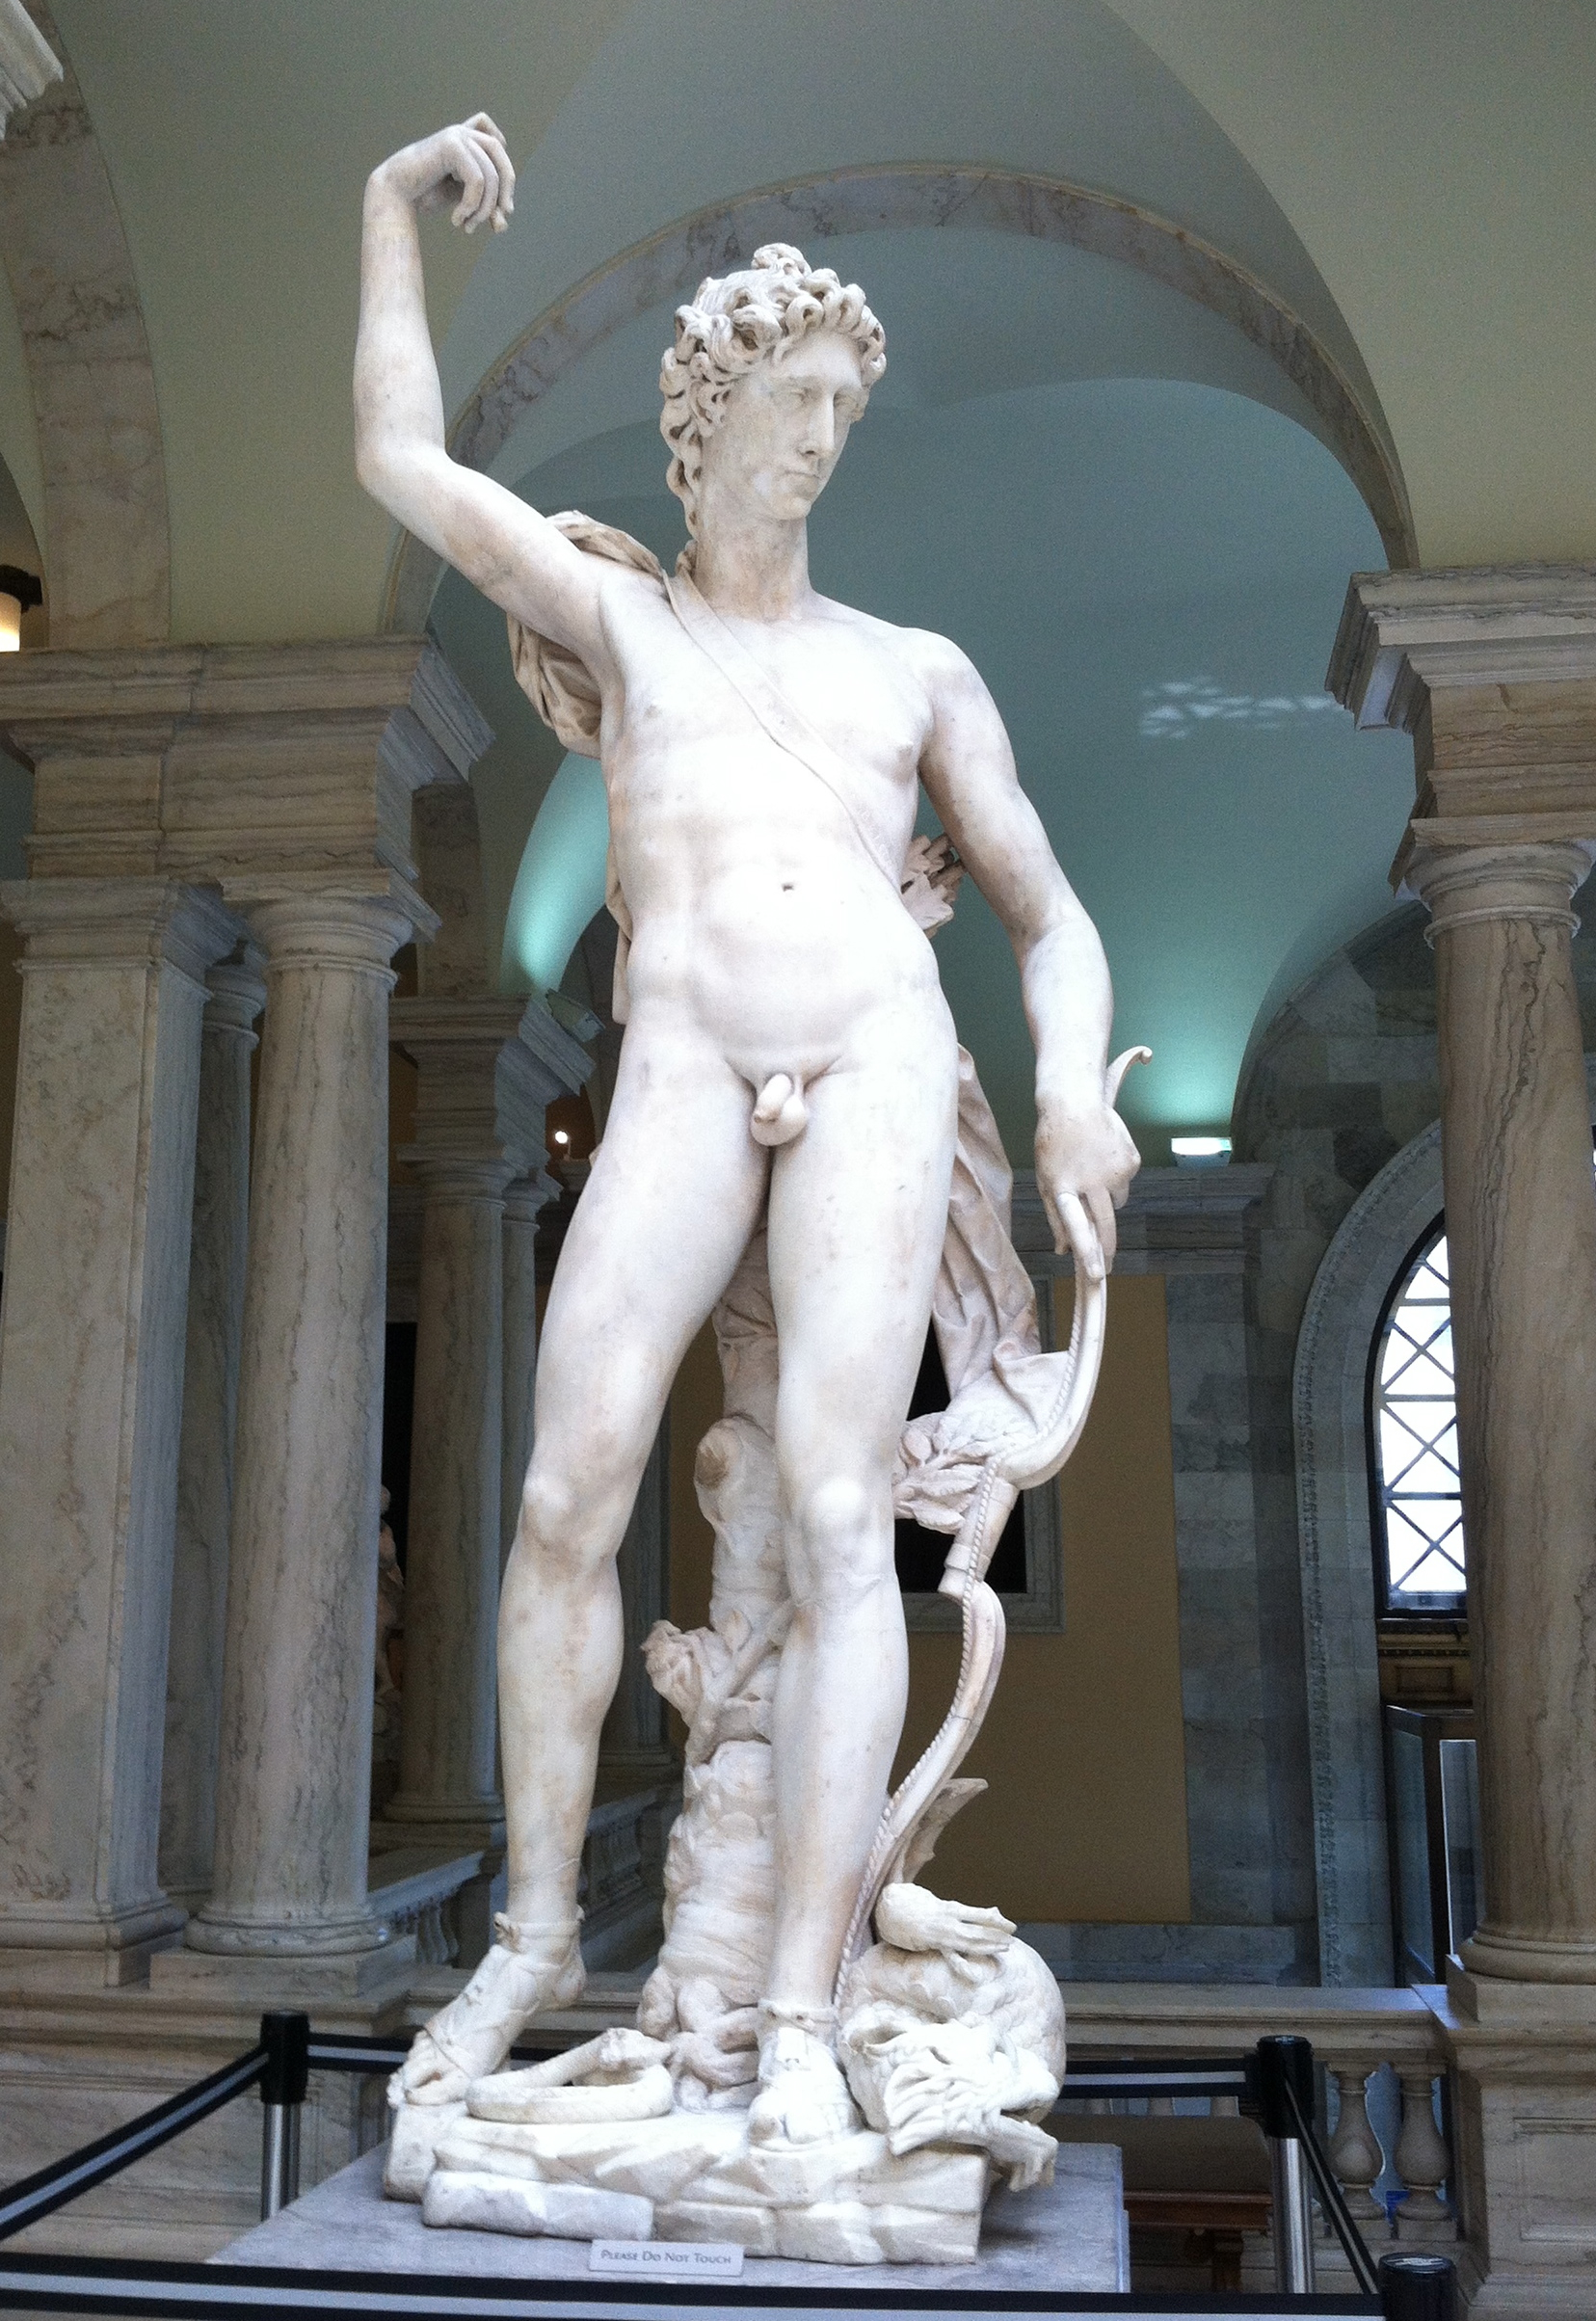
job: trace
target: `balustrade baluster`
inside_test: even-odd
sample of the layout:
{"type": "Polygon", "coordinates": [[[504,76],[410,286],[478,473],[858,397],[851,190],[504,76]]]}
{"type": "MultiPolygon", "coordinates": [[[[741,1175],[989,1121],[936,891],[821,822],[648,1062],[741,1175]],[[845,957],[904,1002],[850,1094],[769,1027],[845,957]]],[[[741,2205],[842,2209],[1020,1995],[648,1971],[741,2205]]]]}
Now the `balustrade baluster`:
{"type": "Polygon", "coordinates": [[[1390,2230],[1386,2211],[1372,2190],[1383,2170],[1384,2154],[1368,2116],[1366,2094],[1368,2080],[1380,2066],[1377,2058],[1356,2055],[1330,2068],[1340,2093],[1340,2118],[1327,2156],[1346,2195],[1348,2208],[1370,2239],[1371,2226],[1382,2235],[1390,2230]]]}
{"type": "Polygon", "coordinates": [[[1394,2157],[1395,2167],[1408,2190],[1396,2211],[1396,2229],[1399,2239],[1424,2241],[1455,2239],[1457,2228],[1451,2208],[1438,2189],[1450,2175],[1451,2164],[1447,2146],[1436,2124],[1433,2106],[1433,2082],[1427,2067],[1398,2071],[1402,2094],[1402,2126],[1394,2157]]]}

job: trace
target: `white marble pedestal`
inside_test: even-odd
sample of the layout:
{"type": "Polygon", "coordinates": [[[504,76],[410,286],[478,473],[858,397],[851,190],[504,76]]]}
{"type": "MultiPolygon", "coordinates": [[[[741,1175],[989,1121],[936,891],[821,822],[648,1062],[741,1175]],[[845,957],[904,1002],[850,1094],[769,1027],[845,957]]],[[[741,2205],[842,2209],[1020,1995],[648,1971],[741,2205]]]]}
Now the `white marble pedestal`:
{"type": "MultiPolygon", "coordinates": [[[[899,2290],[951,2291],[961,2296],[1036,2291],[1113,2294],[1129,2288],[1120,2155],[1112,2146],[1060,2146],[1054,2184],[1020,2194],[995,2192],[986,2208],[979,2259],[974,2265],[840,2265],[749,2257],[739,2286],[847,2290],[850,2304],[864,2291],[875,2302],[899,2290]]],[[[536,2281],[589,2281],[589,2243],[428,2228],[415,2206],[383,2199],[384,2150],[372,2151],[221,2253],[220,2264],[346,2271],[372,2274],[456,2275],[536,2281]]],[[[728,2304],[736,2304],[736,2285],[728,2284],[728,2304]]]]}

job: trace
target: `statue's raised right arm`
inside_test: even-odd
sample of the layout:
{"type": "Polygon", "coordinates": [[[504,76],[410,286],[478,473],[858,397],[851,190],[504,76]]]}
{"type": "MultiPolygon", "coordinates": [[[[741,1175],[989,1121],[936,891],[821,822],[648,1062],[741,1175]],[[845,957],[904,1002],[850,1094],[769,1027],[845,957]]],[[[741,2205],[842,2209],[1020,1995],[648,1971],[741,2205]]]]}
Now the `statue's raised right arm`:
{"type": "Polygon", "coordinates": [[[538,513],[491,478],[456,464],[447,452],[442,396],[426,314],[417,211],[450,206],[453,224],[469,233],[482,224],[503,231],[514,204],[515,174],[501,134],[485,113],[405,147],[379,166],[368,179],[363,213],[360,312],[355,369],[357,468],[363,487],[401,522],[508,613],[576,653],[601,682],[609,671],[598,608],[600,590],[612,576],[598,561],[578,552],[538,513]]]}

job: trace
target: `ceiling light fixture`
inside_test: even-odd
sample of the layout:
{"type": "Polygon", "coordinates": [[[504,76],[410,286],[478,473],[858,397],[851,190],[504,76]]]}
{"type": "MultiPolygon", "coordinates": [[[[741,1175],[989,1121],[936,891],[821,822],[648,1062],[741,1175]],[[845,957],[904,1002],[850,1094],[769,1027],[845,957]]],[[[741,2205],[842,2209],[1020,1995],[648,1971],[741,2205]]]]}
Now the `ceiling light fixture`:
{"type": "Polygon", "coordinates": [[[1232,1152],[1231,1139],[1216,1135],[1179,1135],[1171,1138],[1171,1147],[1177,1167],[1214,1167],[1228,1164],[1232,1152]]]}

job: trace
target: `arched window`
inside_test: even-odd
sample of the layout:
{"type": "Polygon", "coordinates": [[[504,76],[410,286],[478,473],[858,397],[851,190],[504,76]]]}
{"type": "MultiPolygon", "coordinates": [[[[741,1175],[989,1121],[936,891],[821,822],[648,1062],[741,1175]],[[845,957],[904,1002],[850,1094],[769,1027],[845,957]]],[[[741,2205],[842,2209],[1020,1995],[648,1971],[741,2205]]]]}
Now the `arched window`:
{"type": "Polygon", "coordinates": [[[1448,1252],[1444,1218],[1437,1218],[1396,1272],[1374,1337],[1368,1383],[1368,1421],[1377,1595],[1381,1612],[1460,1614],[1466,1610],[1466,1553],[1460,1490],[1448,1252]]]}

